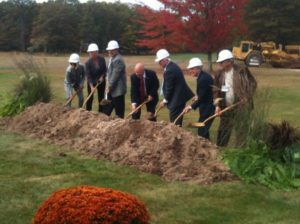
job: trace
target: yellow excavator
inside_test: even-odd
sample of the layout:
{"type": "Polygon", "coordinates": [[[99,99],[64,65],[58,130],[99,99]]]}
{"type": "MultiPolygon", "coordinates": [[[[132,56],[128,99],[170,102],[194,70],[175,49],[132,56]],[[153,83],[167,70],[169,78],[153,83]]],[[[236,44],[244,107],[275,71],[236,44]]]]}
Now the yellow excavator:
{"type": "Polygon", "coordinates": [[[233,47],[232,51],[235,59],[239,60],[244,61],[247,66],[254,66],[258,67],[264,62],[270,63],[274,67],[296,68],[300,68],[300,45],[286,45],[283,51],[281,44],[277,49],[275,42],[271,41],[267,42],[260,42],[248,41],[244,40],[246,41],[241,41],[239,47],[233,47]]]}
{"type": "Polygon", "coordinates": [[[276,50],[272,51],[271,56],[270,54],[269,62],[273,67],[284,68],[300,68],[300,45],[286,45],[284,50],[283,50],[280,48],[276,50]]]}

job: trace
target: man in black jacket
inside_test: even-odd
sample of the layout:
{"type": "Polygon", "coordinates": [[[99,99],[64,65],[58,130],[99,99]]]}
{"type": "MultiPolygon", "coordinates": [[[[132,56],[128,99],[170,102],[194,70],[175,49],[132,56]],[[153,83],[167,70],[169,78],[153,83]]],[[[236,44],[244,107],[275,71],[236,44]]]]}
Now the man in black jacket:
{"type": "MultiPolygon", "coordinates": [[[[135,73],[131,75],[131,95],[132,111],[133,111],[142,103],[147,100],[149,101],[146,105],[147,110],[149,119],[150,118],[152,118],[155,112],[155,110],[158,100],[158,93],[157,93],[159,86],[159,81],[155,72],[151,70],[145,69],[143,64],[141,63],[137,63],[134,68],[135,73]]],[[[140,108],[137,112],[132,115],[133,120],[134,119],[140,119],[141,114],[141,110],[140,108]]]]}
{"type": "MultiPolygon", "coordinates": [[[[183,75],[182,71],[178,65],[170,60],[169,57],[170,55],[168,51],[164,49],[160,49],[156,54],[156,58],[155,61],[159,63],[160,66],[164,69],[163,80],[162,90],[164,98],[162,102],[161,100],[160,106],[164,106],[166,105],[169,110],[169,114],[170,122],[174,122],[178,116],[181,114],[185,107],[187,101],[195,95],[193,93],[187,84],[183,75]]],[[[176,121],[176,125],[182,126],[183,117],[182,117],[176,121]]]]}
{"type": "MultiPolygon", "coordinates": [[[[210,116],[214,114],[215,110],[213,103],[213,93],[212,88],[214,81],[211,75],[207,73],[202,70],[203,65],[202,61],[198,58],[192,58],[189,62],[187,68],[192,76],[197,77],[197,85],[196,90],[197,96],[192,104],[192,105],[186,107],[185,110],[186,113],[192,109],[196,110],[195,109],[199,108],[199,117],[198,122],[202,122],[210,116]]],[[[213,121],[214,120],[209,120],[204,127],[198,127],[198,135],[208,139],[210,138],[209,134],[209,130],[213,121]]]]}

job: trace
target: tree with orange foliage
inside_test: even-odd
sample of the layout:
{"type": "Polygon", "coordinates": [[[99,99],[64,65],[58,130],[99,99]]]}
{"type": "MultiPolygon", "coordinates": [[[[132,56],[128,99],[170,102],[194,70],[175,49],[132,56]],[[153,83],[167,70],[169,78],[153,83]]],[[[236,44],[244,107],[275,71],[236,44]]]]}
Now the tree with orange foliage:
{"type": "Polygon", "coordinates": [[[156,11],[150,8],[145,6],[141,7],[137,7],[137,12],[142,19],[137,21],[143,28],[139,31],[140,37],[135,45],[141,47],[145,47],[149,49],[154,52],[163,47],[173,52],[180,52],[185,50],[185,36],[181,35],[180,30],[184,30],[184,25],[178,16],[169,12],[165,10],[156,11]]]}
{"type": "Polygon", "coordinates": [[[149,12],[144,14],[145,18],[143,33],[145,37],[149,37],[151,39],[140,40],[139,44],[143,44],[153,50],[162,47],[169,48],[161,39],[163,33],[166,32],[170,33],[169,37],[178,36],[181,38],[179,42],[175,37],[172,41],[172,44],[185,47],[180,49],[186,49],[192,52],[204,52],[208,54],[208,59],[210,62],[212,53],[230,45],[237,35],[240,35],[246,32],[246,27],[243,20],[244,14],[244,9],[249,0],[166,0],[157,0],[164,5],[164,9],[157,11],[150,10],[149,12]],[[160,32],[153,33],[158,27],[161,27],[160,32]],[[152,40],[152,38],[157,38],[157,41],[152,40]],[[160,19],[163,15],[164,20],[160,19]],[[171,20],[171,24],[167,22],[171,20]]]}

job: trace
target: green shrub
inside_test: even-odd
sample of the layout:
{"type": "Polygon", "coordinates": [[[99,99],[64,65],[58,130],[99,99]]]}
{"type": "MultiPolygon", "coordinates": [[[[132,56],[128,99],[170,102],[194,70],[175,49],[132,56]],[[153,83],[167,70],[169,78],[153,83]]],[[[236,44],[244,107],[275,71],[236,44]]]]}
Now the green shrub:
{"type": "Polygon", "coordinates": [[[236,119],[237,131],[237,142],[236,149],[226,149],[222,154],[224,162],[230,167],[231,171],[237,175],[241,179],[249,183],[257,183],[262,184],[271,188],[280,189],[300,188],[300,136],[299,132],[285,121],[280,124],[272,124],[267,122],[267,117],[270,106],[269,102],[271,97],[269,89],[259,90],[254,99],[254,109],[250,110],[243,108],[240,110],[236,119]]]}
{"type": "Polygon", "coordinates": [[[49,79],[46,77],[39,64],[37,64],[29,55],[23,59],[19,61],[15,60],[15,63],[22,73],[20,78],[20,82],[15,86],[11,94],[7,94],[1,97],[2,99],[2,103],[0,107],[0,116],[12,116],[21,112],[27,107],[32,105],[38,102],[44,102],[46,103],[50,101],[52,96],[49,79]]]}
{"type": "Polygon", "coordinates": [[[246,148],[240,149],[228,149],[223,152],[223,160],[238,177],[242,180],[248,183],[258,183],[273,189],[284,189],[286,190],[300,187],[300,145],[298,144],[287,147],[283,150],[281,150],[282,154],[275,154],[264,142],[253,140],[246,148]]]}

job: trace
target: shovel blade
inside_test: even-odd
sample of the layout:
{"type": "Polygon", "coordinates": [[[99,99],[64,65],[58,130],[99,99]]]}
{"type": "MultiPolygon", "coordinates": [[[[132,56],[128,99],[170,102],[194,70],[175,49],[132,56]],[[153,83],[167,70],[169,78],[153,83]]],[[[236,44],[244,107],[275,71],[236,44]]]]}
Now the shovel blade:
{"type": "Polygon", "coordinates": [[[101,99],[100,105],[103,106],[110,104],[112,102],[109,100],[103,99],[102,101],[101,99]]]}
{"type": "Polygon", "coordinates": [[[188,123],[190,124],[187,126],[196,128],[199,127],[204,127],[205,125],[205,123],[201,122],[196,122],[192,123],[188,123]]]}
{"type": "Polygon", "coordinates": [[[157,116],[149,116],[147,119],[147,120],[151,121],[155,121],[153,122],[157,121],[157,116]]]}

